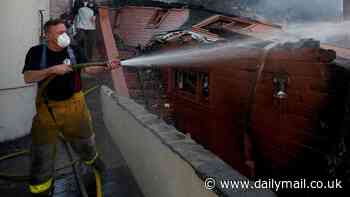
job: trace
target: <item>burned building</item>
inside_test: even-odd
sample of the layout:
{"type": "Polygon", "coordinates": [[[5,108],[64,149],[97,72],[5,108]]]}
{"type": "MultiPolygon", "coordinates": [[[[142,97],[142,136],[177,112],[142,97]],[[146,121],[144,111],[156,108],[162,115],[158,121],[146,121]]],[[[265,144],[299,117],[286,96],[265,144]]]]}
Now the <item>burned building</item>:
{"type": "MultiPolygon", "coordinates": [[[[213,177],[217,179],[229,178],[243,180],[255,180],[261,178],[274,178],[281,181],[285,178],[304,177],[318,178],[324,176],[344,180],[345,187],[349,185],[348,121],[349,111],[349,68],[350,50],[310,39],[296,39],[284,32],[281,26],[258,20],[253,14],[242,10],[229,14],[189,5],[153,2],[148,5],[143,2],[129,4],[125,1],[117,7],[100,7],[98,25],[99,36],[98,55],[100,59],[121,59],[121,66],[111,73],[108,83],[113,83],[115,92],[105,87],[101,89],[102,110],[95,113],[110,131],[110,135],[103,136],[112,139],[113,143],[106,140],[107,149],[117,142],[128,165],[122,169],[130,168],[145,196],[258,196],[276,196],[271,190],[258,191],[226,190],[222,188],[204,189],[203,184],[207,178],[213,177]],[[269,35],[277,33],[286,40],[279,40],[269,35]]],[[[120,157],[117,151],[111,148],[107,151],[111,157],[120,157]]],[[[301,191],[299,196],[313,196],[315,191],[301,191]]],[[[285,191],[278,191],[277,196],[295,196],[285,191]]],[[[216,4],[212,1],[205,6],[216,4]]],[[[114,189],[121,189],[120,185],[114,189]]]]}
{"type": "MultiPolygon", "coordinates": [[[[155,7],[125,7],[118,8],[112,15],[117,45],[122,58],[141,57],[137,65],[145,68],[125,68],[124,72],[131,97],[161,117],[217,155],[240,172],[249,177],[313,176],[342,174],[332,161],[336,156],[334,149],[345,137],[341,130],[348,91],[349,74],[346,66],[334,62],[340,58],[329,46],[314,40],[304,40],[279,43],[267,36],[270,32],[282,31],[280,26],[244,17],[219,15],[211,12],[192,9],[167,9],[155,7]],[[142,65],[142,57],[160,54],[166,54],[161,63],[149,61],[142,65]],[[125,14],[132,10],[138,12],[137,17],[127,17],[128,24],[123,22],[125,14]],[[175,55],[181,50],[191,49],[179,56],[175,55]],[[161,30],[164,25],[168,26],[168,31],[161,30]],[[177,56],[178,60],[172,61],[172,55],[177,56]],[[193,59],[196,49],[199,55],[193,59]],[[131,28],[137,32],[130,33],[131,28]],[[171,20],[176,15],[177,20],[171,20]]],[[[341,52],[340,47],[334,50],[341,52]]]]}

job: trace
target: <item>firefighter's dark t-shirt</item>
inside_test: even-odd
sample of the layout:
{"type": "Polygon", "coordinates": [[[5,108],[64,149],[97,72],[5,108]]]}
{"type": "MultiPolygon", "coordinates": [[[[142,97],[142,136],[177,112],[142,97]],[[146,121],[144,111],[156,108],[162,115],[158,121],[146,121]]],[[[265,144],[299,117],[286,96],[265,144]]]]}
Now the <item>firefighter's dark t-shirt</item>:
{"type": "MultiPolygon", "coordinates": [[[[48,99],[53,100],[65,100],[69,98],[76,92],[81,91],[81,84],[80,71],[74,71],[63,75],[57,76],[48,84],[46,92],[48,99]]],[[[41,65],[41,57],[43,53],[43,45],[38,45],[31,48],[26,55],[25,64],[22,72],[30,70],[40,70],[41,68],[40,63],[41,65]]],[[[67,48],[62,51],[58,52],[53,51],[47,48],[47,65],[44,67],[47,68],[64,63],[65,59],[69,59],[69,56],[67,48]]],[[[82,58],[79,58],[79,53],[75,52],[76,59],[78,63],[82,62],[82,58]]],[[[41,84],[39,81],[39,85],[41,84]]]]}

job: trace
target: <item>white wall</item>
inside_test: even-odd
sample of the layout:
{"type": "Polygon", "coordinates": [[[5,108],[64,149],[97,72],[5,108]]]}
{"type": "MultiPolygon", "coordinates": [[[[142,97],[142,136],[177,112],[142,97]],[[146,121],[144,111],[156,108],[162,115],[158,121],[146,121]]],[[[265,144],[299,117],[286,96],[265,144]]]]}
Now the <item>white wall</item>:
{"type": "Polygon", "coordinates": [[[39,10],[42,9],[48,10],[48,0],[2,0],[0,8],[0,25],[1,23],[0,33],[0,89],[24,85],[21,72],[22,68],[23,68],[25,55],[31,45],[38,44],[40,32],[40,23],[39,10]]]}
{"type": "Polygon", "coordinates": [[[21,72],[23,67],[26,53],[30,47],[39,43],[40,27],[40,19],[39,10],[42,9],[46,10],[47,17],[49,13],[49,0],[2,0],[0,8],[0,89],[0,141],[11,139],[22,136],[27,133],[29,133],[31,120],[35,112],[34,101],[36,86],[25,86],[21,72]]]}
{"type": "Polygon", "coordinates": [[[27,86],[29,87],[19,89],[1,90],[0,93],[0,143],[4,141],[18,138],[23,136],[29,133],[31,126],[32,122],[32,118],[36,111],[35,109],[34,100],[36,95],[35,86],[27,86]]]}

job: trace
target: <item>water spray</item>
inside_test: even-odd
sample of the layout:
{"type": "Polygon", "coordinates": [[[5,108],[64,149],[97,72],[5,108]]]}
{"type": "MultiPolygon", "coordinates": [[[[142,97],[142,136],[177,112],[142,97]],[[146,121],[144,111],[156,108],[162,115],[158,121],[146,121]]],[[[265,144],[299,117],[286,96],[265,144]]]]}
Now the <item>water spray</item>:
{"type": "Polygon", "coordinates": [[[272,43],[282,44],[292,42],[297,42],[302,39],[310,39],[310,38],[318,40],[323,43],[328,43],[345,36],[350,36],[350,29],[346,28],[350,25],[350,21],[346,21],[339,23],[323,22],[313,23],[293,24],[282,30],[278,29],[267,32],[260,33],[243,31],[239,33],[252,37],[252,39],[245,40],[229,41],[223,44],[215,44],[204,47],[197,47],[181,49],[176,49],[171,51],[163,52],[131,58],[120,62],[121,66],[134,67],[167,66],[182,66],[190,64],[193,65],[200,65],[212,61],[221,60],[219,61],[231,60],[238,58],[240,59],[249,58],[249,54],[241,53],[245,49],[259,48],[258,45],[272,43]]]}

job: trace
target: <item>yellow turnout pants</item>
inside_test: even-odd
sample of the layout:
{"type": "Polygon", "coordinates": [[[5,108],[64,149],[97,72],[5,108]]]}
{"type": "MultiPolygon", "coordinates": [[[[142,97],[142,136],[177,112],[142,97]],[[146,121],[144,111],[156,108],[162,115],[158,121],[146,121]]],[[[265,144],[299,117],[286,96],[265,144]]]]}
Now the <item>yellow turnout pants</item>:
{"type": "Polygon", "coordinates": [[[29,188],[32,193],[41,193],[46,192],[52,188],[56,145],[60,133],[71,143],[73,148],[84,161],[89,164],[93,163],[97,156],[94,135],[90,113],[85,102],[84,96],[82,92],[77,92],[69,99],[62,101],[49,101],[47,105],[39,99],[37,103],[37,113],[33,120],[31,132],[32,138],[32,158],[31,179],[29,188]],[[49,108],[50,108],[52,113],[51,114],[49,108]]]}

